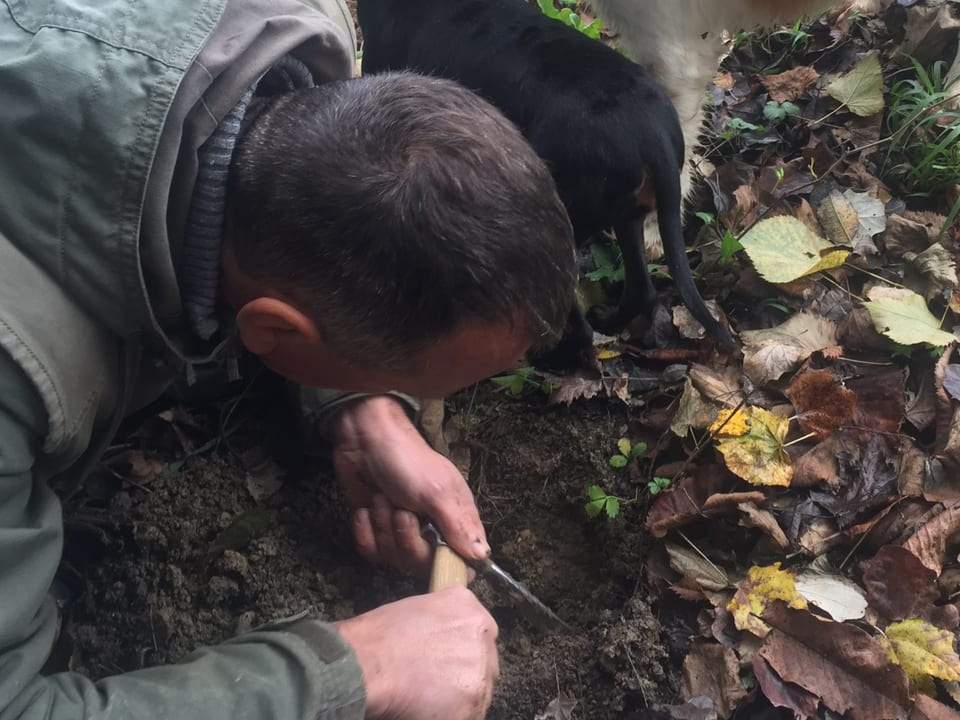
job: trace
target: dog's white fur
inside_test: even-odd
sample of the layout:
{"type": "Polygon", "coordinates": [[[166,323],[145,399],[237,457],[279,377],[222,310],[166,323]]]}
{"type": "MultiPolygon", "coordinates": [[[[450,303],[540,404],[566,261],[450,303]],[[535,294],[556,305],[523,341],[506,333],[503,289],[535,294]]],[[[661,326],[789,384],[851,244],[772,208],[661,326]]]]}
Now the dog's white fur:
{"type": "MultiPolygon", "coordinates": [[[[619,34],[619,42],[630,57],[647,68],[668,92],[678,111],[686,146],[686,160],[681,177],[682,194],[687,197],[691,184],[690,159],[703,123],[705,94],[725,51],[724,33],[782,22],[792,22],[804,15],[827,9],[831,4],[822,0],[587,0],[605,23],[619,34]]],[[[648,216],[645,229],[648,250],[659,254],[659,238],[654,218],[648,216]]],[[[875,12],[884,0],[848,0],[844,3],[866,12],[875,12]]]]}

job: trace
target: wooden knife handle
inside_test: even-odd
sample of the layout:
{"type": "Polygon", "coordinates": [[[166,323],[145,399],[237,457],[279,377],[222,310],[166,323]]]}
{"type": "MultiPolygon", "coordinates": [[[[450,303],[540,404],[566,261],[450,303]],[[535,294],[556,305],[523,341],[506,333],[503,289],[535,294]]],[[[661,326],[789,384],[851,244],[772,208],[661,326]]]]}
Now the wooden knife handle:
{"type": "Polygon", "coordinates": [[[433,592],[453,587],[466,587],[468,583],[468,577],[467,566],[463,559],[449,546],[442,544],[436,547],[429,586],[429,591],[433,592]]]}

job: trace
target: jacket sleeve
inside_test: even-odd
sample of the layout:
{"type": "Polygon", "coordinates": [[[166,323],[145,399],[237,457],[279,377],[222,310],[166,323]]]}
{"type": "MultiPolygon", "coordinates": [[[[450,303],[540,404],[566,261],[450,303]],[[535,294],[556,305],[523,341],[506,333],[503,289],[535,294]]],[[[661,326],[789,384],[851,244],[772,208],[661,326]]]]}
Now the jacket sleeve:
{"type": "Polygon", "coordinates": [[[7,353],[0,349],[0,720],[246,720],[359,720],[364,716],[365,692],[361,670],[351,649],[331,626],[304,616],[274,623],[216,646],[200,649],[179,664],[151,668],[94,682],[75,672],[40,676],[58,629],[57,607],[47,593],[61,557],[63,534],[60,501],[34,469],[46,430],[46,412],[33,386],[7,353]]]}

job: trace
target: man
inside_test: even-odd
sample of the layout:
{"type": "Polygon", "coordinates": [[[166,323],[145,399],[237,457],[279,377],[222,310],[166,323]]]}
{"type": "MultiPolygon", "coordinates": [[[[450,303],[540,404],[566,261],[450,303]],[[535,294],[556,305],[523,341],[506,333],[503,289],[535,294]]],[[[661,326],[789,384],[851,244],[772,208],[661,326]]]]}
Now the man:
{"type": "Polygon", "coordinates": [[[4,0],[0,8],[0,474],[0,719],[321,719],[475,720],[484,716],[498,670],[494,622],[467,589],[456,589],[403,600],[332,625],[306,615],[282,620],[189,656],[181,663],[93,681],[73,673],[40,675],[56,633],[57,611],[48,591],[60,558],[63,535],[59,502],[51,487],[73,490],[112,437],[122,416],[155,399],[173,378],[207,361],[235,370],[238,352],[252,352],[268,367],[304,385],[332,388],[319,401],[333,441],[335,471],[353,508],[357,546],[370,559],[421,567],[430,558],[416,516],[431,517],[463,556],[479,558],[489,551],[471,494],[452,464],[429,449],[410,421],[402,393],[439,397],[511,365],[532,345],[553,335],[563,324],[576,276],[570,227],[544,167],[512,126],[487,104],[454,84],[405,74],[350,80],[354,56],[351,18],[338,0],[163,0],[51,0],[41,3],[4,0]]]}

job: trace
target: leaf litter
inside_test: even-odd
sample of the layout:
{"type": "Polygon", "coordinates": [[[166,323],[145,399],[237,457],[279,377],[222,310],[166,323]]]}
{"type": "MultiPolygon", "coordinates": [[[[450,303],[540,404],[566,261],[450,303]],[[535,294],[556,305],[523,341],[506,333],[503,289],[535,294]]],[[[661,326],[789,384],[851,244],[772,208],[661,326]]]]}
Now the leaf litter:
{"type": "MultiPolygon", "coordinates": [[[[949,12],[920,3],[895,3],[879,18],[834,14],[804,29],[803,39],[790,47],[790,32],[740,45],[726,62],[712,93],[713,114],[701,166],[708,191],[689,230],[698,236],[700,283],[741,342],[741,353],[724,356],[692,326],[682,309],[660,314],[645,337],[605,338],[599,377],[547,378],[557,386],[553,400],[570,405],[595,396],[628,403],[649,431],[662,433],[633,472],[638,494],[651,477],[668,477],[671,485],[641,505],[623,507],[611,524],[626,523],[646,506],[645,525],[659,560],[646,564],[646,577],[663,602],[696,603],[701,609],[700,634],[693,638],[684,663],[683,701],[710,700],[709,717],[734,718],[759,696],[802,717],[933,718],[960,716],[960,661],[956,653],[960,610],[960,481],[951,480],[960,470],[960,365],[954,353],[960,321],[957,264],[960,257],[959,188],[947,195],[918,197],[884,168],[890,136],[884,122],[894,75],[905,73],[901,48],[954,42],[960,26],[949,12]],[[662,375],[651,384],[650,368],[662,375]]],[[[687,717],[662,707],[657,717],[687,717]]],[[[601,492],[594,486],[590,502],[601,503],[601,492]]]]}

